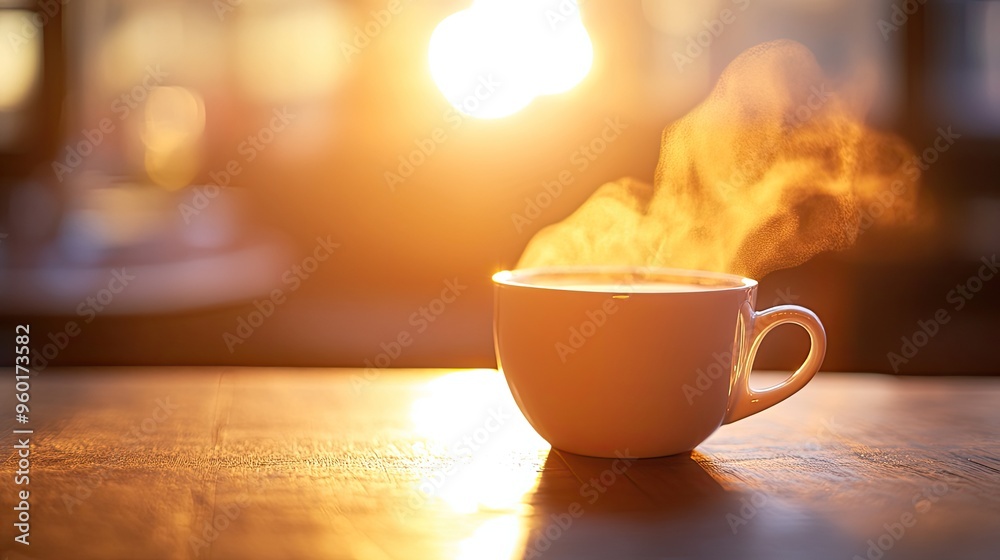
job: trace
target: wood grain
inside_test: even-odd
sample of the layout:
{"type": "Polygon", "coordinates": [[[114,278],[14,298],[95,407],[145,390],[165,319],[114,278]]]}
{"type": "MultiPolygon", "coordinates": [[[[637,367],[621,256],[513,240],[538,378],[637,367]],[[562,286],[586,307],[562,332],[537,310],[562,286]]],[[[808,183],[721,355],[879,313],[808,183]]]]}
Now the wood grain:
{"type": "MultiPolygon", "coordinates": [[[[525,424],[497,371],[397,370],[367,380],[360,370],[127,368],[123,369],[46,371],[32,384],[31,546],[13,544],[14,510],[13,398],[6,389],[0,399],[5,437],[0,522],[5,529],[0,549],[10,558],[94,559],[397,558],[768,558],[850,559],[871,554],[887,560],[933,558],[996,559],[1000,548],[1000,379],[928,378],[822,374],[803,391],[777,407],[722,429],[691,455],[626,462],[582,457],[552,450],[525,424]]],[[[765,383],[778,377],[760,374],[765,383]]]]}

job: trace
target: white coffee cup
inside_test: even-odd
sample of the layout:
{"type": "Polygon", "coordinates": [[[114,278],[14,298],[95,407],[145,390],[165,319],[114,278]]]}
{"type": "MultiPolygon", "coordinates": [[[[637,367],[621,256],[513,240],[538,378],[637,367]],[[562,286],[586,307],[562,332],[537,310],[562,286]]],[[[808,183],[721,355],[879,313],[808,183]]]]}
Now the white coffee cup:
{"type": "Polygon", "coordinates": [[[825,357],[826,335],[818,316],[801,306],[785,305],[755,312],[757,281],[730,274],[649,267],[555,267],[498,272],[493,278],[495,285],[494,335],[498,364],[520,409],[537,432],[555,448],[583,455],[611,458],[626,453],[633,457],[654,457],[689,452],[722,426],[766,409],[796,393],[815,375],[825,357]],[[800,324],[808,333],[812,342],[806,361],[783,382],[762,390],[751,389],[749,379],[754,358],[764,336],[774,327],[787,323],[800,324]]]}

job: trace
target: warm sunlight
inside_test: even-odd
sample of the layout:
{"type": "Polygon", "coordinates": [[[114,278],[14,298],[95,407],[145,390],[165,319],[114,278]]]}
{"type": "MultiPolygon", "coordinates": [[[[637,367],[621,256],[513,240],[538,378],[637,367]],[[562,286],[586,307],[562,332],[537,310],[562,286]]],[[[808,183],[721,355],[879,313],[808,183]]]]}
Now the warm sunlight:
{"type": "Polygon", "coordinates": [[[593,59],[593,45],[580,17],[576,0],[567,0],[557,3],[541,3],[529,0],[477,0],[470,8],[451,15],[438,25],[431,38],[429,52],[430,68],[433,79],[450,103],[463,113],[480,118],[497,118],[513,114],[528,105],[535,97],[565,92],[580,82],[589,72],[593,59]]]}
{"type": "Polygon", "coordinates": [[[535,468],[525,469],[524,465],[549,449],[548,444],[532,429],[518,409],[501,374],[494,370],[469,370],[442,376],[426,385],[426,394],[414,402],[410,411],[415,433],[424,439],[423,445],[428,457],[439,467],[424,473],[417,489],[422,495],[422,500],[441,499],[453,512],[468,513],[483,510],[495,511],[513,510],[538,481],[535,468]]]}
{"type": "Polygon", "coordinates": [[[519,544],[523,543],[522,530],[519,519],[514,515],[505,515],[485,521],[470,537],[459,543],[456,560],[509,560],[521,557],[516,554],[519,544]]]}

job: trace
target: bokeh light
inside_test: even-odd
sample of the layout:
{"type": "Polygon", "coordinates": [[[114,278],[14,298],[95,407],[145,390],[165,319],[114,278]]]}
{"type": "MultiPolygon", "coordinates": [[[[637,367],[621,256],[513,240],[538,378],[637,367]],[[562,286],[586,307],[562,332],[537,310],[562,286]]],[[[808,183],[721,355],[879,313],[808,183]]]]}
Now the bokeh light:
{"type": "Polygon", "coordinates": [[[41,41],[42,31],[35,28],[29,23],[32,12],[20,10],[0,10],[0,36],[3,40],[0,44],[0,111],[19,108],[31,95],[37,84],[41,68],[41,41]],[[34,31],[34,35],[25,34],[25,28],[34,31]]]}
{"type": "Polygon", "coordinates": [[[200,161],[200,148],[205,126],[205,109],[203,100],[195,91],[181,87],[158,87],[151,90],[144,108],[144,122],[142,140],[145,147],[145,166],[147,174],[154,183],[170,189],[176,189],[185,186],[196,175],[200,161]]]}
{"type": "Polygon", "coordinates": [[[251,3],[242,13],[235,30],[235,50],[237,75],[240,83],[250,96],[260,101],[274,103],[288,102],[328,94],[340,81],[346,68],[346,62],[342,52],[342,43],[348,40],[348,27],[349,17],[337,4],[296,2],[287,4],[273,3],[251,3]]]}

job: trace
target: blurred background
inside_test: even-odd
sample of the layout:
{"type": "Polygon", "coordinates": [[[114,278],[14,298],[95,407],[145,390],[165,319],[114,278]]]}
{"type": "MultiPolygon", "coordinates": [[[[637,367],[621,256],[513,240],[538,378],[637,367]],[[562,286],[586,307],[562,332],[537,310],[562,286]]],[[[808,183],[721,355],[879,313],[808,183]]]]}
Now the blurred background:
{"type": "MultiPolygon", "coordinates": [[[[806,264],[763,277],[758,307],[792,302],[813,308],[826,322],[830,343],[824,370],[964,374],[997,373],[996,344],[1000,342],[1000,281],[968,282],[1000,247],[1000,1],[884,0],[536,1],[539,33],[531,34],[488,9],[471,17],[471,1],[335,0],[0,0],[0,321],[5,332],[29,322],[36,370],[57,365],[154,364],[493,367],[491,274],[513,266],[532,233],[570,214],[601,184],[627,175],[651,182],[662,129],[704,98],[725,66],[745,48],[776,37],[802,41],[833,76],[873,76],[871,124],[905,137],[920,154],[945,131],[960,136],[924,164],[921,219],[909,227],[867,229],[853,250],[821,255],[806,264]],[[473,66],[488,58],[501,83],[533,76],[524,87],[499,89],[473,66]],[[941,308],[950,318],[925,338],[913,336],[941,308]],[[952,291],[960,284],[972,290],[959,309],[952,291]],[[921,346],[914,355],[904,355],[904,338],[921,346]],[[544,30],[557,31],[558,42],[547,46],[544,30]],[[541,53],[559,57],[557,73],[541,53]]],[[[793,369],[808,348],[805,334],[786,327],[765,342],[757,367],[793,369]]],[[[4,363],[13,363],[12,345],[1,346],[4,363]]]]}

